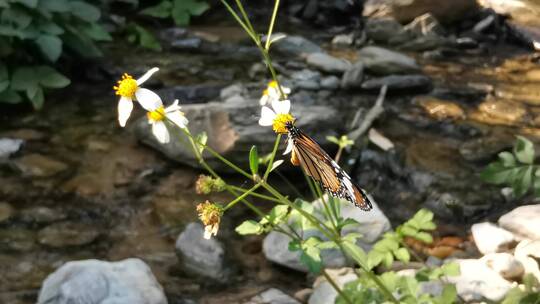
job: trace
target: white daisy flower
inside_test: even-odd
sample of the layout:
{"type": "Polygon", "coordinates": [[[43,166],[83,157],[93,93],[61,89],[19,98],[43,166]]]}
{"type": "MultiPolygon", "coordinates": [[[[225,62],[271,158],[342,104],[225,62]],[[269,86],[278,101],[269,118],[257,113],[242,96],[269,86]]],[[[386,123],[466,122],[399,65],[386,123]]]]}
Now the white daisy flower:
{"type": "Polygon", "coordinates": [[[160,99],[155,99],[154,102],[142,102],[141,105],[148,111],[147,115],[149,124],[153,125],[152,126],[152,132],[156,138],[159,142],[164,144],[170,142],[170,136],[165,122],[166,118],[176,125],[181,128],[185,128],[189,121],[180,110],[181,107],[178,104],[178,100],[175,100],[172,105],[165,108],[164,107],[160,99]]]}
{"type": "Polygon", "coordinates": [[[157,99],[161,101],[158,95],[149,89],[139,87],[152,76],[152,75],[160,69],[155,67],[148,71],[141,77],[135,80],[129,75],[127,73],[123,74],[122,79],[118,81],[118,85],[112,88],[117,92],[114,94],[121,96],[118,105],[118,119],[120,126],[124,127],[133,109],[133,100],[137,100],[140,103],[144,101],[149,101],[157,99]]]}
{"type": "MultiPolygon", "coordinates": [[[[263,106],[267,104],[269,104],[274,100],[278,100],[278,102],[281,98],[280,93],[278,86],[279,84],[275,81],[271,81],[270,83],[269,81],[267,88],[264,90],[260,100],[260,105],[263,106]]],[[[281,86],[281,88],[284,94],[287,99],[287,95],[291,93],[291,89],[287,87],[281,86]]]]}
{"type": "Polygon", "coordinates": [[[264,126],[272,126],[274,131],[281,134],[287,133],[286,125],[289,123],[294,122],[294,118],[289,112],[291,107],[290,100],[285,100],[281,101],[277,100],[274,100],[271,102],[273,110],[266,106],[263,106],[261,110],[261,116],[259,120],[259,125],[264,126]]]}

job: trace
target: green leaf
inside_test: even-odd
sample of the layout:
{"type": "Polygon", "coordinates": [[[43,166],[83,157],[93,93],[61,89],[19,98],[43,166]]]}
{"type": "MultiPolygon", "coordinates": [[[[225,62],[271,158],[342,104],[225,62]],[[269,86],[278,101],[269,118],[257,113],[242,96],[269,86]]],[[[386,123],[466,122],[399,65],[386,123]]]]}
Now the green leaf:
{"type": "Polygon", "coordinates": [[[1,92],[0,93],[0,102],[4,103],[15,104],[19,103],[23,101],[22,97],[16,92],[12,90],[8,89],[1,92]]]}
{"type": "Polygon", "coordinates": [[[433,242],[433,239],[431,235],[425,232],[418,232],[416,235],[412,236],[414,238],[425,243],[429,244],[433,242]]]}
{"type": "Polygon", "coordinates": [[[64,13],[69,11],[70,10],[68,1],[66,0],[56,0],[52,1],[48,0],[41,0],[43,1],[39,1],[39,4],[40,10],[45,10],[51,12],[64,13]]]}
{"type": "Polygon", "coordinates": [[[414,236],[418,233],[418,229],[416,229],[410,226],[411,225],[404,224],[406,225],[403,225],[399,231],[400,231],[402,235],[407,236],[413,237],[414,236]]]}
{"type": "Polygon", "coordinates": [[[28,98],[31,102],[35,110],[39,110],[42,109],[44,101],[44,96],[43,89],[38,85],[30,87],[29,87],[26,92],[28,98]]]}
{"type": "Polygon", "coordinates": [[[508,183],[511,176],[519,169],[513,168],[509,168],[505,167],[499,162],[495,162],[490,164],[480,173],[480,177],[485,181],[489,183],[498,184],[508,183]]]}
{"type": "Polygon", "coordinates": [[[315,273],[319,273],[322,267],[322,262],[320,254],[320,250],[317,246],[321,241],[314,237],[311,237],[305,241],[301,243],[302,249],[302,253],[300,257],[300,261],[307,266],[310,272],[315,273]]]}
{"type": "Polygon", "coordinates": [[[7,89],[7,88],[9,85],[9,78],[8,71],[5,65],[1,63],[0,64],[0,92],[2,92],[7,89]]]}
{"type": "Polygon", "coordinates": [[[162,49],[160,44],[158,41],[151,32],[148,31],[144,28],[138,25],[134,25],[135,30],[137,34],[139,45],[144,48],[150,49],[156,51],[161,51],[162,49]]]}
{"type": "Polygon", "coordinates": [[[252,146],[252,147],[249,153],[249,163],[252,174],[255,175],[258,173],[259,165],[259,160],[258,151],[256,146],[252,146]]]}
{"type": "Polygon", "coordinates": [[[333,249],[339,249],[338,245],[335,242],[331,241],[325,241],[327,242],[322,242],[317,245],[318,248],[322,250],[333,249]]]}
{"type": "MultiPolygon", "coordinates": [[[[350,218],[345,218],[347,219],[341,220],[339,221],[338,228],[342,229],[343,228],[347,226],[352,226],[359,225],[359,222],[354,219],[350,218]]],[[[339,202],[338,203],[339,205],[339,202]]]]}
{"type": "Polygon", "coordinates": [[[367,264],[369,269],[372,269],[377,266],[381,263],[385,254],[386,253],[375,250],[372,250],[368,253],[367,258],[367,264]]]}
{"type": "Polygon", "coordinates": [[[81,26],[81,31],[85,34],[90,38],[96,41],[111,41],[112,39],[111,35],[100,25],[96,23],[91,23],[86,26],[82,27],[81,26]]]}
{"type": "Polygon", "coordinates": [[[50,20],[40,19],[36,22],[36,23],[41,32],[46,33],[52,35],[60,35],[64,33],[64,29],[59,26],[55,23],[50,20]]]}
{"type": "Polygon", "coordinates": [[[251,220],[248,220],[243,222],[243,223],[236,227],[235,231],[239,234],[241,235],[245,235],[256,234],[256,235],[260,234],[264,231],[262,225],[261,225],[255,221],[251,220]]]}
{"type": "Polygon", "coordinates": [[[81,1],[70,1],[69,3],[70,9],[71,7],[70,12],[75,16],[85,21],[90,22],[95,22],[99,20],[100,16],[100,12],[98,8],[88,3],[81,1]]]}
{"type": "Polygon", "coordinates": [[[189,24],[191,15],[198,16],[205,12],[209,7],[207,3],[203,1],[191,0],[174,0],[172,12],[172,16],[176,24],[180,26],[185,26],[189,24]]]}
{"type": "Polygon", "coordinates": [[[399,244],[395,241],[390,239],[385,238],[375,243],[376,244],[372,247],[376,250],[383,252],[390,252],[398,249],[399,248],[399,244]]]}
{"type": "Polygon", "coordinates": [[[189,12],[194,16],[199,16],[209,9],[210,7],[207,2],[201,1],[192,1],[193,3],[189,8],[189,12]]]}
{"type": "Polygon", "coordinates": [[[359,247],[359,246],[352,242],[344,241],[343,243],[343,247],[345,250],[346,254],[350,256],[353,260],[364,268],[368,269],[367,258],[367,256],[363,249],[359,247]]]}
{"type": "Polygon", "coordinates": [[[67,86],[71,83],[70,80],[63,75],[58,72],[54,69],[48,66],[39,66],[35,68],[36,77],[41,85],[46,88],[63,88],[67,86]]]}
{"type": "Polygon", "coordinates": [[[394,260],[394,257],[392,253],[391,252],[387,252],[385,253],[384,253],[382,261],[384,266],[388,268],[390,268],[391,267],[394,260]]]}
{"type": "Polygon", "coordinates": [[[405,263],[408,263],[410,260],[410,255],[409,251],[405,248],[400,248],[398,249],[393,251],[394,256],[399,260],[405,263]]]}
{"type": "Polygon", "coordinates": [[[11,24],[16,25],[17,29],[20,30],[24,29],[28,27],[32,21],[32,16],[25,10],[19,7],[15,6],[1,11],[0,19],[2,22],[2,24],[11,24]]]}
{"type": "Polygon", "coordinates": [[[454,262],[450,262],[443,265],[439,268],[441,269],[443,274],[447,276],[456,276],[460,275],[460,269],[459,264],[454,262]]]}
{"type": "Polygon", "coordinates": [[[504,167],[514,167],[516,164],[516,160],[513,154],[509,152],[505,151],[498,154],[498,155],[504,167]]]}
{"type": "Polygon", "coordinates": [[[26,91],[30,87],[36,86],[39,80],[35,72],[35,67],[19,67],[15,69],[15,70],[12,76],[11,85],[11,89],[18,91],[26,91]]]}
{"type": "Polygon", "coordinates": [[[352,233],[348,233],[343,237],[342,238],[343,241],[352,243],[356,243],[357,239],[362,238],[362,234],[358,233],[354,233],[350,232],[352,233]]]}
{"type": "Polygon", "coordinates": [[[73,50],[83,57],[88,58],[98,57],[102,56],[102,52],[100,50],[90,38],[86,36],[80,35],[80,29],[70,28],[69,31],[63,34],[62,37],[64,44],[65,45],[73,50]]]}
{"type": "Polygon", "coordinates": [[[338,138],[334,136],[327,136],[326,139],[330,142],[335,144],[339,146],[340,143],[338,138]]]}
{"type": "Polygon", "coordinates": [[[435,299],[435,303],[438,304],[451,304],[456,303],[457,297],[457,290],[455,286],[455,285],[450,284],[446,284],[445,286],[444,284],[443,290],[440,296],[435,299]]]}
{"type": "Polygon", "coordinates": [[[158,18],[166,18],[170,16],[171,14],[172,7],[172,3],[169,1],[165,0],[154,6],[149,7],[144,9],[140,11],[140,14],[146,15],[158,18]]]}
{"type": "Polygon", "coordinates": [[[22,4],[30,8],[36,8],[38,3],[38,0],[16,0],[13,2],[17,2],[22,4]]]}
{"type": "Polygon", "coordinates": [[[528,166],[524,168],[519,168],[516,174],[513,178],[512,185],[513,192],[516,197],[520,197],[527,193],[531,185],[532,181],[532,172],[533,168],[532,166],[528,166]]]}
{"type": "Polygon", "coordinates": [[[535,151],[534,152],[534,147],[533,143],[526,138],[522,136],[517,136],[517,141],[514,147],[514,153],[519,162],[526,164],[533,164],[535,151]]]}
{"type": "Polygon", "coordinates": [[[35,41],[38,46],[45,57],[49,60],[53,62],[57,61],[60,56],[62,52],[62,41],[57,36],[51,35],[42,35],[35,41]]]}
{"type": "Polygon", "coordinates": [[[270,223],[275,226],[276,225],[280,224],[287,216],[289,207],[286,205],[276,205],[270,212],[267,217],[265,217],[259,222],[264,225],[270,223]]]}

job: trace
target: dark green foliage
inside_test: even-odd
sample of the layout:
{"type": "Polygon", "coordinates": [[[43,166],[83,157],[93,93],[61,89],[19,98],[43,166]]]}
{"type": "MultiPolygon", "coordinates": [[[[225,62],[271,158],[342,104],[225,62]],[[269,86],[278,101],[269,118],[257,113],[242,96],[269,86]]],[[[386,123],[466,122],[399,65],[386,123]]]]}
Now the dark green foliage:
{"type": "Polygon", "coordinates": [[[197,0],[165,0],[154,6],[143,9],[140,13],[146,15],[158,18],[172,18],[177,26],[185,26],[189,25],[192,16],[199,16],[209,9],[209,5],[205,1],[197,0]]]}
{"type": "Polygon", "coordinates": [[[521,136],[517,136],[517,140],[513,149],[513,153],[505,151],[498,154],[499,159],[487,166],[481,174],[481,178],[487,182],[499,185],[507,185],[512,187],[513,193],[517,198],[527,194],[532,187],[536,196],[540,196],[540,171],[537,165],[534,165],[535,151],[533,143],[526,138],[521,136]]]}

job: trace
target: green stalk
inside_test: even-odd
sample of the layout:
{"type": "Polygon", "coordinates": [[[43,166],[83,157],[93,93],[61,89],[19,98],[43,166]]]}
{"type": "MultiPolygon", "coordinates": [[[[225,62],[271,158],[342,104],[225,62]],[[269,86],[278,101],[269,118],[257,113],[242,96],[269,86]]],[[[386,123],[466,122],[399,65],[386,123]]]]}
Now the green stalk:
{"type": "MultiPolygon", "coordinates": [[[[256,197],[270,201],[281,203],[281,201],[280,200],[273,197],[262,194],[255,192],[253,192],[249,195],[256,197]]],[[[231,188],[237,191],[239,191],[243,193],[244,193],[250,190],[244,188],[232,185],[229,185],[231,188]]]]}
{"type": "Polygon", "coordinates": [[[265,50],[268,51],[270,46],[271,37],[275,23],[276,18],[279,7],[280,0],[275,0],[275,2],[274,6],[270,23],[267,35],[267,39],[265,45],[265,50]]]}
{"type": "Polygon", "coordinates": [[[277,150],[280,142],[281,136],[281,134],[277,134],[276,138],[272,152],[267,168],[264,175],[263,180],[265,180],[266,181],[270,172],[272,168],[277,150]]]}
{"type": "Polygon", "coordinates": [[[238,202],[242,200],[253,192],[262,185],[259,183],[257,183],[257,184],[229,203],[223,210],[225,211],[229,209],[235,205],[238,202]]]}
{"type": "Polygon", "coordinates": [[[343,292],[343,291],[336,283],[328,274],[324,268],[322,271],[322,273],[325,278],[338,293],[348,304],[354,304],[354,303],[348,296],[348,295],[343,292]]]}

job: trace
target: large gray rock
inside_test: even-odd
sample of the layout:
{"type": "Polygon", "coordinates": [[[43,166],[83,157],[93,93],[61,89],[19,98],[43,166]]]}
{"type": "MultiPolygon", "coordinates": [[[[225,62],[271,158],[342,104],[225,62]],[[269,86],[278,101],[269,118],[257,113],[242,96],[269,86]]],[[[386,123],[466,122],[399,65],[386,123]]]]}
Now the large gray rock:
{"type": "Polygon", "coordinates": [[[460,297],[466,301],[481,301],[486,299],[492,301],[500,301],[512,287],[511,283],[507,281],[496,271],[487,266],[482,260],[470,259],[463,259],[461,260],[456,260],[460,267],[460,275],[446,277],[447,281],[456,285],[457,291],[460,297]]]}
{"type": "Polygon", "coordinates": [[[252,298],[244,304],[300,304],[300,302],[278,289],[274,288],[269,289],[264,291],[257,295],[252,298]]]}
{"type": "Polygon", "coordinates": [[[176,247],[177,253],[180,259],[181,266],[188,272],[207,278],[221,282],[225,282],[229,278],[230,270],[226,268],[225,257],[225,250],[223,245],[214,238],[208,239],[204,239],[204,229],[202,225],[198,223],[189,223],[186,227],[184,231],[180,234],[176,242],[176,247]]]}
{"type": "Polygon", "coordinates": [[[367,37],[372,40],[378,43],[382,44],[386,44],[395,45],[400,44],[415,38],[415,33],[408,31],[399,23],[392,18],[368,18],[366,22],[365,29],[367,37]]]}
{"type": "Polygon", "coordinates": [[[456,0],[452,1],[440,0],[392,0],[392,14],[400,23],[407,23],[413,20],[413,19],[426,13],[430,13],[438,19],[442,23],[449,23],[472,16],[478,12],[478,5],[476,0],[456,0]]]}
{"type": "MultiPolygon", "coordinates": [[[[334,303],[336,298],[338,294],[334,287],[322,276],[318,277],[314,284],[313,288],[313,292],[309,298],[308,304],[323,304],[334,303]]],[[[327,270],[328,274],[337,285],[342,288],[348,283],[359,278],[354,272],[353,268],[341,268],[343,269],[327,270]]]]}
{"type": "Polygon", "coordinates": [[[361,88],[364,76],[364,67],[362,63],[360,62],[356,62],[353,66],[344,73],[341,80],[341,87],[345,89],[357,89],[361,88]]]}
{"type": "Polygon", "coordinates": [[[487,266],[500,274],[504,278],[508,280],[512,280],[521,278],[524,272],[524,268],[522,263],[516,258],[512,254],[506,253],[490,253],[481,258],[481,259],[487,266]]]}
{"type": "Polygon", "coordinates": [[[414,59],[401,53],[378,47],[372,46],[362,48],[359,52],[359,62],[362,62],[364,66],[369,72],[380,75],[416,73],[420,71],[420,68],[414,59]]]}
{"type": "Polygon", "coordinates": [[[475,243],[479,251],[484,254],[499,252],[501,252],[509,249],[510,245],[514,242],[514,237],[512,233],[493,224],[488,222],[485,222],[472,225],[471,230],[475,243]]]}
{"type": "Polygon", "coordinates": [[[388,90],[427,90],[431,88],[432,82],[430,78],[426,76],[422,75],[393,75],[385,77],[373,78],[368,80],[362,83],[361,88],[367,90],[378,90],[384,86],[387,86],[388,90]]]}
{"type": "Polygon", "coordinates": [[[540,203],[535,205],[528,205],[519,207],[504,215],[500,218],[498,222],[500,226],[508,230],[518,236],[534,240],[540,240],[540,203]]]}
{"type": "Polygon", "coordinates": [[[37,304],[71,304],[75,303],[94,304],[166,304],[167,300],[162,288],[159,284],[148,266],[142,260],[133,258],[115,262],[110,262],[95,260],[88,260],[68,262],[47,277],[41,288],[37,304]]]}
{"type": "Polygon", "coordinates": [[[342,74],[351,67],[351,63],[344,59],[334,57],[325,53],[312,53],[306,57],[306,61],[308,65],[318,69],[325,72],[335,74],[342,74]]]}
{"type": "MultiPolygon", "coordinates": [[[[373,209],[368,212],[362,210],[345,200],[341,200],[341,216],[344,218],[350,218],[359,222],[359,225],[346,226],[342,231],[342,235],[346,235],[350,233],[359,233],[364,236],[356,242],[357,244],[368,251],[376,241],[387,231],[391,229],[390,222],[382,212],[372,198],[373,209]]],[[[263,242],[263,252],[268,260],[286,267],[300,271],[307,272],[308,270],[306,266],[300,262],[300,251],[288,251],[288,245],[291,239],[286,235],[273,231],[266,236],[263,242]]],[[[338,249],[326,249],[321,252],[322,259],[325,267],[336,268],[352,265],[352,261],[348,261],[338,249]]],[[[304,239],[315,236],[326,239],[324,235],[317,230],[306,230],[303,234],[304,239]]],[[[315,201],[313,204],[316,210],[315,215],[319,218],[323,219],[322,210],[324,208],[321,201],[315,201]]]]}
{"type": "MultiPolygon", "coordinates": [[[[196,135],[205,132],[208,136],[208,145],[234,163],[248,170],[248,153],[253,145],[257,146],[260,152],[272,150],[276,136],[270,127],[262,127],[258,125],[261,110],[258,100],[244,100],[244,102],[224,103],[213,102],[205,104],[194,104],[182,105],[182,109],[189,121],[189,128],[192,134],[196,135]]],[[[329,106],[305,106],[292,104],[292,114],[299,118],[296,125],[319,142],[326,142],[325,135],[336,135],[335,130],[340,129],[341,120],[339,115],[335,109],[329,106]]],[[[151,146],[173,160],[192,166],[199,166],[185,134],[177,128],[169,127],[171,134],[171,141],[167,144],[161,144],[155,139],[145,116],[136,123],[136,135],[143,142],[151,146]]],[[[206,151],[204,155],[205,159],[215,170],[231,172],[231,169],[218,160],[206,151]]],[[[286,149],[284,141],[282,149],[286,149]]]]}
{"type": "MultiPolygon", "coordinates": [[[[319,53],[324,52],[321,47],[309,40],[303,37],[299,36],[289,36],[289,35],[284,38],[277,41],[272,44],[272,49],[277,51],[285,55],[293,57],[303,57],[309,54],[314,53],[319,53]]],[[[278,34],[274,34],[275,36],[280,35],[278,34]]]]}

